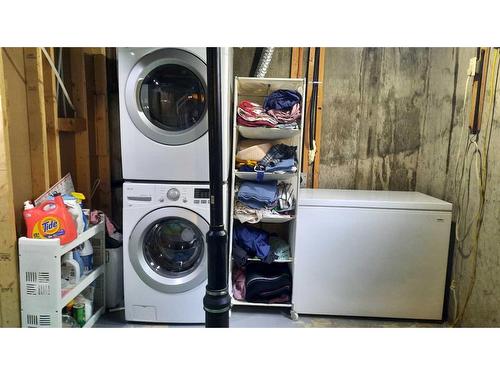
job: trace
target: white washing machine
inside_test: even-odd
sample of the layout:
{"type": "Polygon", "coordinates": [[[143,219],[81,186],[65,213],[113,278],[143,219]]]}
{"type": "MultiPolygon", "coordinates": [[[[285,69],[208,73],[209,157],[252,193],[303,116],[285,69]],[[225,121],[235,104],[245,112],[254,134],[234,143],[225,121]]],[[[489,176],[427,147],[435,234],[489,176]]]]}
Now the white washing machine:
{"type": "MultiPolygon", "coordinates": [[[[204,323],[205,315],[203,308],[203,301],[207,279],[207,255],[206,234],[209,230],[209,219],[210,213],[209,184],[135,183],[126,182],[123,186],[124,281],[125,315],[127,321],[182,323],[204,323]]],[[[227,227],[227,213],[225,219],[227,227]]]]}
{"type": "MultiPolygon", "coordinates": [[[[177,181],[204,182],[209,181],[209,164],[207,100],[207,81],[206,48],[118,48],[117,54],[118,60],[122,163],[124,180],[177,181]]],[[[222,107],[224,182],[228,179],[229,167],[230,129],[232,90],[232,48],[222,48],[221,70],[222,74],[222,107]]]]}

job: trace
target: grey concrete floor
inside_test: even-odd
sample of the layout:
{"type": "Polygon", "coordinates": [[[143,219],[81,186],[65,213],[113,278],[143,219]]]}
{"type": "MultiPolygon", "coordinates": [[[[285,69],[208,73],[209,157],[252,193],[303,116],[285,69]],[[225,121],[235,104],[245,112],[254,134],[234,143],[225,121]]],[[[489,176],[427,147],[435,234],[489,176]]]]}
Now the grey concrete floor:
{"type": "MultiPolygon", "coordinates": [[[[348,328],[408,328],[417,327],[440,328],[448,327],[446,323],[403,320],[389,320],[358,318],[350,318],[323,316],[300,315],[298,321],[290,320],[288,309],[275,309],[240,307],[234,307],[231,313],[230,322],[230,327],[235,328],[348,328]]],[[[104,314],[96,323],[93,327],[102,328],[195,328],[204,327],[200,324],[158,324],[131,322],[125,321],[124,310],[104,314]]]]}

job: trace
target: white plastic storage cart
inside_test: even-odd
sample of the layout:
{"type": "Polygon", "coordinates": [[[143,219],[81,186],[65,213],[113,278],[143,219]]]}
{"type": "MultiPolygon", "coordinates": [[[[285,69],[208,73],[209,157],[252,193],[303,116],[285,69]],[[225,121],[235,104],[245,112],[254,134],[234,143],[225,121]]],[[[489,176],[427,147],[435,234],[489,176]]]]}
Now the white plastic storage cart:
{"type": "Polygon", "coordinates": [[[310,189],[302,189],[300,194],[296,244],[295,284],[293,298],[294,307],[298,313],[371,317],[442,320],[448,260],[452,204],[417,192],[310,189]]]}
{"type": "MultiPolygon", "coordinates": [[[[230,234],[229,238],[230,244],[230,254],[232,255],[232,247],[234,221],[238,219],[234,218],[234,206],[236,202],[236,184],[244,180],[255,181],[268,181],[273,180],[286,181],[292,184],[296,212],[300,182],[300,174],[302,147],[302,138],[305,114],[305,79],[267,78],[235,77],[234,94],[233,129],[231,207],[230,234]],[[266,96],[279,89],[297,90],[302,96],[301,110],[302,115],[297,129],[254,127],[238,126],[237,121],[237,109],[240,101],[247,100],[263,105],[266,96]],[[297,146],[297,172],[280,174],[267,172],[257,176],[257,172],[243,172],[236,169],[236,156],[238,144],[243,139],[255,139],[272,141],[297,146]]],[[[275,262],[288,263],[293,279],[294,245],[295,221],[296,215],[273,215],[268,217],[264,216],[260,222],[253,225],[270,232],[278,233],[281,238],[289,241],[291,257],[285,260],[275,260],[275,262]]],[[[290,308],[291,316],[294,320],[298,317],[293,308],[292,303],[254,303],[232,298],[232,306],[258,306],[290,308]]],[[[233,267],[232,256],[230,256],[230,275],[233,267]]],[[[248,262],[260,262],[260,259],[248,259],[248,262]]],[[[232,296],[232,282],[230,289],[232,296]]]]}
{"type": "Polygon", "coordinates": [[[64,307],[87,288],[94,284],[93,314],[86,322],[84,327],[91,327],[103,313],[105,309],[105,245],[104,222],[100,222],[79,235],[74,241],[62,246],[59,239],[34,239],[23,237],[19,238],[19,254],[21,301],[21,317],[22,327],[62,327],[62,311],[64,307]],[[88,240],[90,240],[93,247],[94,268],[87,276],[82,276],[78,283],[66,289],[62,289],[61,276],[61,257],[68,252],[88,240]]]}

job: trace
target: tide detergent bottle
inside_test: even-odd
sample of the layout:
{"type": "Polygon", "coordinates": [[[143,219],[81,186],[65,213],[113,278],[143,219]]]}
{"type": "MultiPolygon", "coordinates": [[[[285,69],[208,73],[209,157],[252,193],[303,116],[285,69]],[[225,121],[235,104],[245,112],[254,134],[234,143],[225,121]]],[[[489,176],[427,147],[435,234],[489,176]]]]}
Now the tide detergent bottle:
{"type": "Polygon", "coordinates": [[[65,206],[63,199],[60,195],[55,195],[54,200],[43,202],[39,207],[24,209],[23,214],[27,228],[27,236],[31,238],[40,239],[60,238],[61,245],[71,242],[77,237],[77,231],[76,224],[71,214],[65,206]]]}

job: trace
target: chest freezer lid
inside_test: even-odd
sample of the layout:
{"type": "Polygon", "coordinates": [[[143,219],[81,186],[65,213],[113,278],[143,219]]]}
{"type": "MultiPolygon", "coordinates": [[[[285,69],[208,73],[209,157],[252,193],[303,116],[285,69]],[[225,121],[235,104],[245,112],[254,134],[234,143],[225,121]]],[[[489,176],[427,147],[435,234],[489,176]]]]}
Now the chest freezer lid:
{"type": "Polygon", "coordinates": [[[425,210],[448,211],[452,211],[452,204],[442,200],[418,192],[396,191],[380,191],[358,190],[318,189],[301,189],[299,195],[298,202],[299,206],[338,207],[377,208],[405,209],[410,210],[425,210]]]}

